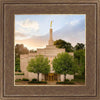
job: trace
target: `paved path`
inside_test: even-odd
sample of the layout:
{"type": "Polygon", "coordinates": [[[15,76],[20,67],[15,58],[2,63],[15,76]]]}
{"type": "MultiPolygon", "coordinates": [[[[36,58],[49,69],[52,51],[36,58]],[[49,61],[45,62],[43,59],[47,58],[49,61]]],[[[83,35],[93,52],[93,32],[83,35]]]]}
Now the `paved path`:
{"type": "Polygon", "coordinates": [[[56,85],[56,82],[58,81],[47,81],[47,85],[56,85]]]}

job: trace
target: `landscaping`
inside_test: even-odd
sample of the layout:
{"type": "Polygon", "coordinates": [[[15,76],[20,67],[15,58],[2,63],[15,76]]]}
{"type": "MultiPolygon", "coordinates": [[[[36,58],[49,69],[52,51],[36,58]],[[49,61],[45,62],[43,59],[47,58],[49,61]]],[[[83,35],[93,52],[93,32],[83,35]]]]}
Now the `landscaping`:
{"type": "Polygon", "coordinates": [[[74,81],[81,84],[85,84],[85,76],[83,75],[75,75],[74,77],[74,81]]]}
{"type": "Polygon", "coordinates": [[[67,79],[63,82],[56,82],[56,84],[75,84],[73,80],[71,80],[71,81],[67,79]]]}
{"type": "Polygon", "coordinates": [[[16,79],[15,82],[17,82],[21,81],[21,79],[16,79]]]}
{"type": "Polygon", "coordinates": [[[29,79],[25,78],[23,78],[22,81],[29,81],[29,79]]]}
{"type": "Polygon", "coordinates": [[[84,85],[85,83],[85,79],[81,79],[79,78],[83,76],[75,75],[75,79],[72,79],[71,81],[67,79],[63,82],[50,81],[51,82],[47,81],[38,81],[37,79],[33,79],[30,81],[27,79],[21,79],[23,80],[19,79],[16,79],[15,81],[16,83],[14,84],[21,85],[29,85],[36,84],[34,85],[38,84],[42,85],[45,84],[49,85],[52,83],[50,82],[54,83],[51,85],[57,85],[55,84],[60,85],[84,85]]]}
{"type": "Polygon", "coordinates": [[[39,81],[36,79],[31,79],[33,80],[28,82],[28,83],[32,83],[39,84],[47,84],[47,82],[45,81],[39,81]]]}
{"type": "Polygon", "coordinates": [[[73,84],[78,85],[80,84],[81,85],[85,84],[85,76],[83,75],[76,75],[75,74],[74,79],[71,80],[71,81],[67,79],[63,82],[56,82],[56,84],[63,84],[61,85],[66,84],[66,85],[69,84],[75,85],[73,84]]]}
{"type": "Polygon", "coordinates": [[[15,75],[24,75],[24,73],[15,73],[15,75]]]}
{"type": "Polygon", "coordinates": [[[35,84],[47,84],[47,82],[45,81],[39,81],[36,79],[32,79],[32,81],[29,81],[29,79],[25,78],[21,79],[16,79],[15,82],[21,84],[21,83],[30,84],[30,83],[35,84]]]}

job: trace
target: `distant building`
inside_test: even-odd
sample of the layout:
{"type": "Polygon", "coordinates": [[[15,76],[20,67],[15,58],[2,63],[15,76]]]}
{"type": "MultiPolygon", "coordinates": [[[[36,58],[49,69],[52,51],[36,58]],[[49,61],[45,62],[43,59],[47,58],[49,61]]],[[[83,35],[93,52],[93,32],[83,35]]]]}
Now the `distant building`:
{"type": "MultiPolygon", "coordinates": [[[[60,48],[56,48],[56,45],[55,47],[54,42],[52,37],[52,33],[53,29],[52,31],[52,26],[51,24],[50,31],[50,37],[49,38],[48,45],[46,45],[46,48],[42,49],[37,49],[37,52],[26,54],[20,55],[20,66],[21,70],[24,74],[24,78],[28,78],[30,80],[34,78],[37,78],[37,73],[29,72],[27,71],[28,61],[29,63],[30,59],[35,58],[36,55],[42,55],[46,57],[50,60],[50,73],[45,75],[41,73],[40,73],[39,77],[39,81],[45,80],[45,79],[49,81],[57,80],[62,81],[64,81],[64,75],[59,74],[55,74],[55,71],[53,70],[52,61],[57,55],[59,53],[65,52],[65,49],[60,48]]],[[[72,79],[75,77],[72,75],[68,75],[67,73],[66,78],[71,80],[72,79]]],[[[68,53],[71,55],[73,55],[73,53],[68,53]]]]}

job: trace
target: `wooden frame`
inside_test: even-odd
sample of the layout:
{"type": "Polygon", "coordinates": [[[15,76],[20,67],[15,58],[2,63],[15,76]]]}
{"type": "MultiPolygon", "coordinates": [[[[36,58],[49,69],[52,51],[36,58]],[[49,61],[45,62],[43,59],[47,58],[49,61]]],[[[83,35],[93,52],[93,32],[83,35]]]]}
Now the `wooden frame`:
{"type": "Polygon", "coordinates": [[[91,1],[85,0],[79,0],[81,1],[75,0],[70,0],[72,1],[66,0],[42,0],[38,1],[34,0],[0,0],[0,70],[0,93],[0,99],[3,100],[23,100],[21,99],[28,100],[55,100],[66,100],[100,100],[100,77],[99,79],[100,73],[100,43],[99,45],[100,39],[100,33],[99,35],[100,30],[99,26],[100,20],[99,22],[99,17],[100,7],[99,9],[100,1],[98,0],[89,0],[91,1]],[[35,86],[37,87],[31,86],[14,86],[14,71],[13,73],[14,67],[14,14],[86,14],[86,85],[84,86],[65,86],[67,87],[61,86],[50,86],[52,87],[46,86],[35,86]]]}

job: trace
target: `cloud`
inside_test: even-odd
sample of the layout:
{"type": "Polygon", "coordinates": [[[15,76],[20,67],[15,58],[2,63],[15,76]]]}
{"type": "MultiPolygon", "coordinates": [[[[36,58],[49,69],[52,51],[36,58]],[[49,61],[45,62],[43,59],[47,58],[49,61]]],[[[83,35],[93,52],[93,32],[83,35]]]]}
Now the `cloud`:
{"type": "Polygon", "coordinates": [[[75,25],[79,23],[79,20],[75,20],[70,22],[71,25],[75,25]]]}
{"type": "Polygon", "coordinates": [[[25,19],[27,20],[19,21],[16,23],[22,28],[30,30],[34,30],[36,33],[39,29],[39,23],[37,21],[33,21],[29,19],[25,19]]]}
{"type": "Polygon", "coordinates": [[[32,49],[36,50],[38,48],[45,48],[48,43],[48,39],[44,37],[39,37],[35,36],[37,37],[34,36],[28,39],[18,40],[17,41],[16,39],[15,44],[24,44],[28,49],[32,49]]]}
{"type": "Polygon", "coordinates": [[[15,32],[15,37],[26,37],[26,35],[19,32],[15,32]]]}
{"type": "Polygon", "coordinates": [[[80,19],[78,20],[74,21],[76,20],[69,22],[67,22],[65,26],[62,28],[56,31],[55,31],[53,35],[55,40],[60,38],[63,39],[68,42],[72,43],[73,47],[74,46],[78,43],[85,43],[85,20],[84,19],[80,19]]]}
{"type": "Polygon", "coordinates": [[[22,40],[30,38],[30,36],[28,35],[22,34],[24,33],[18,32],[16,30],[15,35],[15,40],[22,40]]]}
{"type": "MultiPolygon", "coordinates": [[[[62,39],[68,42],[72,43],[73,47],[74,46],[78,43],[85,43],[85,19],[77,19],[79,20],[74,20],[67,22],[65,26],[58,30],[54,31],[53,32],[53,38],[54,40],[61,39],[62,39]]],[[[30,48],[33,49],[31,48],[35,49],[45,47],[48,43],[49,37],[49,33],[45,34],[47,35],[41,36],[32,36],[34,35],[29,33],[26,35],[31,37],[21,40],[17,40],[16,43],[22,43],[28,47],[30,50],[30,48]]],[[[24,27],[24,29],[27,25],[25,24],[29,22],[27,21],[20,27],[24,27]]],[[[21,30],[19,31],[25,33],[26,29],[25,30],[21,28],[18,28],[21,30]]],[[[19,36],[24,38],[25,37],[20,34],[18,34],[19,36]]],[[[29,32],[28,28],[27,29],[29,32]]]]}

